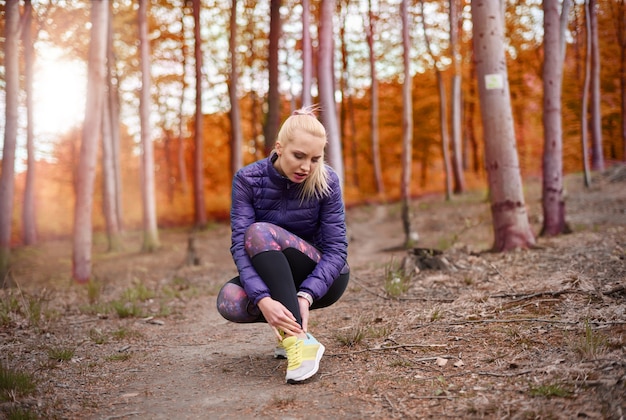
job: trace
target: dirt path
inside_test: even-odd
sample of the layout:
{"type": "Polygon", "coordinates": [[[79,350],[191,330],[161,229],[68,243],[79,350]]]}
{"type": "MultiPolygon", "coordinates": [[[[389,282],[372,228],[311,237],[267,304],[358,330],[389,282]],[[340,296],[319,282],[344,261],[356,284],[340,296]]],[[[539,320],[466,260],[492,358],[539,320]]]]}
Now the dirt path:
{"type": "MultiPolygon", "coordinates": [[[[414,215],[421,246],[445,249],[452,271],[423,270],[412,275],[403,294],[393,299],[384,278],[406,254],[395,249],[402,241],[398,205],[360,207],[348,211],[349,250],[352,278],[345,296],[334,306],[313,313],[310,329],[328,348],[317,375],[303,385],[284,384],[286,361],[273,359],[274,342],[267,325],[235,325],[221,318],[214,307],[218,288],[236,272],[229,253],[229,226],[218,225],[196,236],[200,266],[184,267],[188,234],[184,232],[163,232],[163,249],[152,255],[125,253],[117,255],[97,254],[95,265],[101,288],[89,299],[85,288],[68,283],[62,275],[68,270],[69,245],[62,242],[22,251],[14,274],[24,287],[3,292],[1,302],[41,302],[43,319],[35,326],[25,310],[10,312],[10,321],[0,325],[0,352],[3,366],[34,373],[38,391],[0,404],[0,415],[18,407],[45,418],[89,419],[338,418],[583,418],[621,419],[626,405],[626,182],[599,179],[593,191],[583,191],[578,178],[568,178],[567,217],[575,233],[556,238],[540,238],[537,249],[501,254],[480,253],[491,245],[490,211],[482,193],[468,194],[448,204],[436,196],[415,201],[414,215]],[[112,303],[132,294],[141,314],[121,318],[111,309],[112,303]],[[54,360],[59,349],[72,349],[71,360],[54,360]],[[27,277],[38,287],[30,291],[25,285],[27,277]]],[[[540,230],[540,184],[527,182],[527,202],[534,231],[540,230]]],[[[129,243],[139,244],[142,238],[129,236],[129,243]]]]}

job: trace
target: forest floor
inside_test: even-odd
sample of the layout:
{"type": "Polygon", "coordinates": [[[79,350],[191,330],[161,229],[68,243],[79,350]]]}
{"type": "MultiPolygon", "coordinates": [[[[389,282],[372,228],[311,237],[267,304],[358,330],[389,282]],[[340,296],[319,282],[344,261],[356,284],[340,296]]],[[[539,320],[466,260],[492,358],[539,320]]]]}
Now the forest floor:
{"type": "MultiPolygon", "coordinates": [[[[217,224],[195,235],[197,265],[186,265],[189,231],[161,231],[162,248],[153,254],[139,254],[140,233],[125,234],[127,252],[105,253],[105,239],[97,236],[93,269],[96,280],[88,286],[71,283],[71,242],[62,240],[14,250],[12,278],[17,286],[0,290],[0,417],[80,419],[347,418],[373,418],[624,419],[626,405],[626,167],[620,165],[594,177],[592,189],[584,189],[580,174],[566,177],[566,212],[573,233],[553,238],[537,238],[537,248],[501,254],[486,252],[492,243],[491,215],[484,192],[467,193],[447,202],[440,196],[423,197],[413,201],[413,221],[420,235],[419,247],[444,249],[446,269],[424,269],[403,277],[398,269],[408,252],[399,249],[403,239],[399,204],[359,206],[347,211],[352,279],[344,297],[332,307],[313,312],[309,330],[328,348],[317,375],[301,385],[285,384],[286,361],[272,358],[275,341],[267,324],[240,325],[227,322],[216,312],[215,297],[221,285],[236,273],[229,251],[229,225],[217,224]],[[12,377],[35,387],[10,387],[12,377]]],[[[540,180],[525,180],[526,200],[534,233],[539,233],[542,217],[540,180]]]]}

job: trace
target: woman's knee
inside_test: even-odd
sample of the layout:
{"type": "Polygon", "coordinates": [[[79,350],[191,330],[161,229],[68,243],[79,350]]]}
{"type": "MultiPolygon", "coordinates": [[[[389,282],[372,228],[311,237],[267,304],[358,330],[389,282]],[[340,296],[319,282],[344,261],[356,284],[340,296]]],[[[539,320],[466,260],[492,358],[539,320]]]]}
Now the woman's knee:
{"type": "Polygon", "coordinates": [[[243,288],[240,284],[238,278],[235,278],[226,283],[219,292],[216,303],[217,309],[221,316],[229,321],[237,323],[245,323],[260,322],[260,311],[249,299],[243,288]]]}

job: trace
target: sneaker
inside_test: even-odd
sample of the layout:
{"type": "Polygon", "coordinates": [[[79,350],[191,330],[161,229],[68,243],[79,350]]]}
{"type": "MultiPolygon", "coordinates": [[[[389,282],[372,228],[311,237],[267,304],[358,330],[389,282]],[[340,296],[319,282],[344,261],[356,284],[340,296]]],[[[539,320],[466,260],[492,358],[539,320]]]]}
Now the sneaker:
{"type": "Polygon", "coordinates": [[[282,343],[286,351],[288,362],[286,377],[287,383],[294,384],[306,380],[315,374],[319,368],[319,363],[326,348],[311,335],[307,334],[308,338],[306,340],[300,339],[294,336],[290,336],[284,339],[282,343]]]}
{"type": "Polygon", "coordinates": [[[277,359],[287,359],[287,354],[284,346],[282,342],[283,341],[279,342],[274,351],[274,358],[277,359]]]}

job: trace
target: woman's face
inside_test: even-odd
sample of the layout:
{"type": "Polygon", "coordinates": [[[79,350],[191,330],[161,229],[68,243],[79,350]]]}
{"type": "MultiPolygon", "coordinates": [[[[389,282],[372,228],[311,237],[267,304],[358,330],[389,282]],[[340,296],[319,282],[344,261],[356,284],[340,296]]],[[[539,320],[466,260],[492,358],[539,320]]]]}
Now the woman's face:
{"type": "Polygon", "coordinates": [[[314,136],[302,130],[297,130],[294,138],[284,144],[276,142],[276,149],[278,156],[274,164],[275,168],[284,176],[293,182],[298,183],[304,182],[317,165],[323,164],[323,155],[326,139],[314,136]]]}

